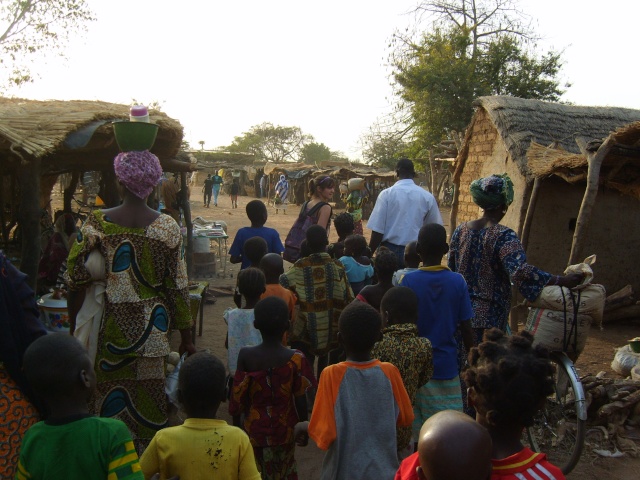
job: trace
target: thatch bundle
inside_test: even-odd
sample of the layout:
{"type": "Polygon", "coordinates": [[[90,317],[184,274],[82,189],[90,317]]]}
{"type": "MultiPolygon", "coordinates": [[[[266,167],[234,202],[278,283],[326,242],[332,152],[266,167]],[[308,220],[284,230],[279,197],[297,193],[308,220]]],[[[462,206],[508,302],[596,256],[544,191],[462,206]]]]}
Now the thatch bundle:
{"type": "MultiPolygon", "coordinates": [[[[486,111],[504,142],[512,158],[525,176],[541,176],[534,172],[529,163],[529,153],[532,142],[542,145],[554,144],[566,153],[580,154],[575,138],[581,137],[587,140],[603,140],[613,131],[625,125],[640,121],[640,110],[611,107],[593,107],[577,106],[504,96],[479,97],[473,105],[486,111]]],[[[620,132],[620,143],[628,144],[623,139],[634,134],[620,132]]],[[[566,163],[577,162],[575,158],[565,158],[566,163]]],[[[538,171],[545,169],[538,165],[538,171]]]]}
{"type": "MultiPolygon", "coordinates": [[[[42,101],[0,98],[0,170],[6,167],[5,161],[16,158],[28,163],[33,158],[49,159],[55,166],[55,172],[68,171],[79,167],[81,156],[85,165],[79,170],[93,170],[85,164],[95,161],[103,163],[113,159],[114,154],[118,152],[110,121],[128,119],[129,106],[97,101],[42,101]]],[[[160,126],[156,142],[152,150],[161,160],[173,158],[179,150],[183,135],[183,128],[180,123],[161,112],[151,110],[150,115],[151,120],[160,126]]]]}

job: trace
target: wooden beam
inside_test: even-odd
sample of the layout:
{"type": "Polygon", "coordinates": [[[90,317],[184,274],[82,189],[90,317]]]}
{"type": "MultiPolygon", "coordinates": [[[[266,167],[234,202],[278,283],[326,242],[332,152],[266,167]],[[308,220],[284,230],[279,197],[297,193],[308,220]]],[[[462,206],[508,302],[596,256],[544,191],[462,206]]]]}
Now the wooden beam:
{"type": "Polygon", "coordinates": [[[585,239],[598,190],[599,184],[601,166],[615,141],[612,133],[597,150],[593,152],[587,150],[586,142],[581,137],[575,140],[588,161],[588,165],[587,184],[577,219],[568,265],[578,263],[582,256],[585,239]]]}
{"type": "Polygon", "coordinates": [[[20,266],[20,270],[28,276],[28,283],[36,292],[38,267],[41,254],[40,233],[40,205],[39,198],[41,174],[40,170],[41,162],[40,158],[32,158],[27,165],[21,165],[18,171],[18,180],[20,188],[19,225],[21,229],[21,236],[22,246],[20,266]]]}
{"type": "Polygon", "coordinates": [[[532,223],[537,203],[539,190],[541,183],[541,178],[536,177],[534,181],[528,206],[526,213],[521,236],[521,242],[524,250],[527,251],[529,237],[532,223]]]}
{"type": "Polygon", "coordinates": [[[180,173],[181,189],[180,195],[181,201],[181,206],[183,210],[187,232],[187,243],[185,253],[188,277],[191,277],[193,265],[193,227],[191,215],[188,189],[186,179],[186,172],[180,173]]]}

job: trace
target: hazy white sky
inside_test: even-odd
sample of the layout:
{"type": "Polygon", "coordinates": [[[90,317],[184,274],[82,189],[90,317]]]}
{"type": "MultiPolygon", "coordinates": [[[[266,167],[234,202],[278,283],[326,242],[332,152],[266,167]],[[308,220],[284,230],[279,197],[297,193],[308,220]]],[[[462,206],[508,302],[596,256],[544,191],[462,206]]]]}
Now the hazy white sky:
{"type": "MultiPolygon", "coordinates": [[[[41,78],[33,84],[9,91],[11,95],[36,99],[87,99],[129,104],[133,98],[143,102],[161,101],[164,112],[183,123],[186,139],[195,149],[203,139],[206,149],[226,145],[254,125],[267,121],[284,126],[298,126],[334,151],[338,149],[354,160],[359,157],[359,138],[377,118],[390,110],[389,68],[385,65],[392,33],[414,22],[407,13],[417,0],[246,0],[242,1],[88,0],[98,20],[89,25],[89,33],[69,48],[66,62],[54,57],[38,66],[41,78]]],[[[640,7],[638,0],[610,0],[606,3],[571,0],[521,0],[521,9],[537,19],[536,30],[547,39],[539,45],[565,51],[562,78],[573,84],[562,99],[581,105],[608,105],[640,109],[638,82],[640,67],[634,50],[640,7]]]]}

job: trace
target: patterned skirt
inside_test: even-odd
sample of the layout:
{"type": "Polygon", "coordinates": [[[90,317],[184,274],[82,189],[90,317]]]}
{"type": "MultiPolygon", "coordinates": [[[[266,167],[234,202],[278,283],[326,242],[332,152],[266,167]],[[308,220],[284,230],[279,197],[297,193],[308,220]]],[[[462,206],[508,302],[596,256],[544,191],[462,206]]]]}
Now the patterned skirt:
{"type": "Polygon", "coordinates": [[[109,417],[118,419],[124,422],[130,430],[137,452],[141,455],[157,431],[168,426],[168,405],[165,389],[165,357],[127,357],[128,364],[112,371],[105,371],[104,365],[97,361],[95,368],[97,379],[97,388],[92,404],[94,413],[102,417],[109,417]]]}
{"type": "Polygon", "coordinates": [[[256,464],[263,480],[298,480],[297,467],[295,460],[295,442],[287,444],[267,447],[253,447],[256,464]]]}
{"type": "Polygon", "coordinates": [[[433,415],[443,410],[453,410],[462,411],[463,409],[459,375],[452,379],[446,380],[436,380],[432,379],[426,384],[419,388],[414,404],[414,412],[415,418],[412,426],[415,439],[419,438],[419,432],[424,422],[433,415]]]}
{"type": "Polygon", "coordinates": [[[0,363],[0,429],[2,441],[0,443],[0,478],[5,479],[14,478],[16,471],[22,439],[27,430],[38,421],[38,414],[35,408],[25,397],[19,388],[0,363]]]}

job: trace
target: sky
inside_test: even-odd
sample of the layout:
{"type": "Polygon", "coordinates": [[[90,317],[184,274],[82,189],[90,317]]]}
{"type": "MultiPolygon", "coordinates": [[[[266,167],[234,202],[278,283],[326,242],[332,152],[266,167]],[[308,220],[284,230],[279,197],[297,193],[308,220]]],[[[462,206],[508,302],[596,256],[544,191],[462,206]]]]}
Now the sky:
{"type": "MultiPolygon", "coordinates": [[[[143,103],[160,102],[163,112],[183,123],[186,140],[196,149],[203,140],[205,150],[225,146],[253,126],[265,122],[286,126],[297,126],[334,151],[340,151],[354,161],[361,156],[360,136],[379,118],[390,112],[394,101],[387,62],[390,40],[394,32],[415,24],[414,16],[408,14],[417,0],[247,0],[241,1],[87,0],[98,21],[88,23],[88,33],[75,38],[66,51],[66,60],[50,55],[39,61],[34,70],[41,75],[34,83],[7,91],[12,96],[43,100],[99,100],[129,105],[134,98],[143,103]]],[[[640,63],[634,50],[640,7],[638,0],[610,0],[605,3],[570,0],[520,0],[521,9],[535,19],[534,28],[545,39],[537,44],[542,53],[550,47],[564,52],[561,79],[572,84],[562,99],[578,105],[617,106],[640,109],[640,63]]]]}

